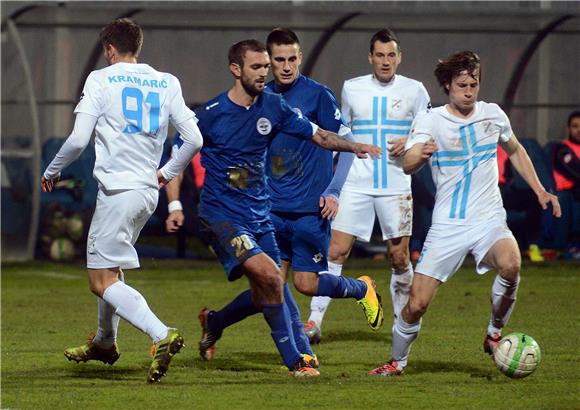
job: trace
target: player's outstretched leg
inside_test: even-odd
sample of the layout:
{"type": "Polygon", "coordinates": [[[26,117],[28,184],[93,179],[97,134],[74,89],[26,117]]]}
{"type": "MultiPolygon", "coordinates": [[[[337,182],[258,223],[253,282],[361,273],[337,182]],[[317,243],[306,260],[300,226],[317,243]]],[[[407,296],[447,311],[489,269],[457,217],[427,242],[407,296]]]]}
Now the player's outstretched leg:
{"type": "Polygon", "coordinates": [[[376,291],[375,282],[368,276],[362,276],[357,279],[348,278],[323,273],[318,275],[318,283],[317,296],[328,296],[334,298],[354,298],[364,311],[369,325],[375,331],[381,327],[383,322],[383,310],[380,296],[376,291]]]}
{"type": "Polygon", "coordinates": [[[200,355],[203,360],[211,360],[215,353],[215,344],[220,338],[224,329],[246,318],[259,312],[252,300],[251,290],[246,290],[240,294],[227,305],[219,311],[215,311],[205,308],[200,311],[198,316],[202,330],[202,336],[199,345],[199,349],[200,355]]]}
{"type": "Polygon", "coordinates": [[[99,361],[111,365],[115,363],[120,356],[119,350],[117,344],[115,343],[108,347],[104,347],[94,342],[95,333],[91,333],[88,337],[87,343],[81,346],[68,348],[64,352],[65,357],[70,361],[81,362],[86,362],[92,360],[99,361]]]}
{"type": "MultiPolygon", "coordinates": [[[[327,310],[332,298],[327,296],[316,296],[311,298],[310,311],[310,316],[304,326],[304,329],[308,337],[311,344],[316,344],[320,343],[322,337],[322,333],[321,331],[323,318],[327,310]]],[[[322,274],[328,274],[341,277],[343,265],[329,261],[328,264],[328,272],[319,272],[322,274]]]]}
{"type": "Polygon", "coordinates": [[[161,378],[165,375],[169,367],[169,365],[174,355],[178,353],[184,345],[184,339],[178,331],[177,329],[168,329],[167,336],[162,340],[155,344],[152,349],[153,360],[148,373],[147,382],[152,383],[159,382],[161,378]]]}

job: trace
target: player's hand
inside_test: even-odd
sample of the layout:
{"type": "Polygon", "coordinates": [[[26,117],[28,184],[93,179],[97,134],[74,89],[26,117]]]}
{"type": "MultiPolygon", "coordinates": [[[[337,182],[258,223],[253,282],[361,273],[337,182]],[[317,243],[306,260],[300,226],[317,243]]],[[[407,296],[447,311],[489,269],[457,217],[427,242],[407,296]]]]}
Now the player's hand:
{"type": "Polygon", "coordinates": [[[163,188],[169,181],[164,177],[159,169],[157,171],[157,177],[158,181],[159,189],[163,188]]]}
{"type": "Polygon", "coordinates": [[[57,183],[60,177],[58,176],[54,178],[50,179],[48,179],[43,176],[41,178],[41,187],[43,192],[52,192],[56,183],[57,183]]]}
{"type": "Polygon", "coordinates": [[[321,215],[324,219],[328,219],[330,220],[336,217],[338,210],[339,204],[336,198],[331,195],[326,196],[321,196],[320,199],[319,204],[322,209],[321,211],[321,215]]]}
{"type": "Polygon", "coordinates": [[[179,210],[171,212],[166,220],[166,228],[167,232],[172,233],[174,233],[180,230],[180,229],[183,225],[184,220],[184,216],[183,211],[179,210]]]}
{"type": "Polygon", "coordinates": [[[547,210],[549,202],[552,206],[552,215],[560,219],[561,215],[561,208],[557,196],[554,195],[542,189],[537,195],[538,201],[541,206],[543,210],[547,210]]]}
{"type": "Polygon", "coordinates": [[[431,139],[427,141],[427,142],[423,144],[421,152],[421,159],[425,160],[430,158],[438,149],[433,139],[431,139]]]}
{"type": "Polygon", "coordinates": [[[392,145],[387,149],[392,157],[398,157],[403,155],[405,151],[405,147],[407,140],[407,138],[403,138],[399,139],[393,140],[388,140],[388,143],[392,145]]]}
{"type": "Polygon", "coordinates": [[[375,145],[359,143],[356,143],[353,151],[357,156],[358,158],[363,159],[367,158],[367,154],[374,158],[380,158],[382,154],[382,149],[375,145]]]}

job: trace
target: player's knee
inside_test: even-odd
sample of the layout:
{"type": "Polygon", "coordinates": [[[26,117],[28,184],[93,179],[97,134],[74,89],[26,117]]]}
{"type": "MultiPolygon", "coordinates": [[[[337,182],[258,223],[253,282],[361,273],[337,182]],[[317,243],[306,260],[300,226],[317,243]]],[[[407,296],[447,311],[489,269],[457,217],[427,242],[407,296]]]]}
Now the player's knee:
{"type": "Polygon", "coordinates": [[[297,290],[301,293],[307,296],[316,296],[317,289],[318,285],[317,276],[316,274],[311,275],[305,274],[298,274],[294,273],[293,278],[294,285],[297,290]]]}
{"type": "Polygon", "coordinates": [[[518,258],[514,258],[501,266],[500,266],[498,270],[498,274],[503,278],[512,282],[518,280],[519,274],[521,267],[520,263],[518,258]]]}
{"type": "Polygon", "coordinates": [[[284,282],[281,275],[278,271],[271,269],[264,269],[258,276],[259,287],[264,290],[265,293],[273,297],[281,296],[284,282]]]}
{"type": "Polygon", "coordinates": [[[335,245],[331,244],[329,248],[328,255],[329,260],[334,263],[339,264],[344,264],[349,254],[349,249],[346,249],[337,245],[335,245]]]}
{"type": "Polygon", "coordinates": [[[89,281],[89,288],[92,293],[99,297],[102,297],[104,293],[105,289],[102,283],[103,282],[95,281],[89,281]]]}

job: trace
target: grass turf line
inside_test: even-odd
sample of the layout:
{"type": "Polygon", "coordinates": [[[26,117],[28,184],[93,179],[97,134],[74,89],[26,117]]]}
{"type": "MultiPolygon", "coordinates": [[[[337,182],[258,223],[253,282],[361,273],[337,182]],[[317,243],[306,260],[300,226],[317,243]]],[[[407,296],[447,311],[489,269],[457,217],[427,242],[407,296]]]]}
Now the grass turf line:
{"type": "MultiPolygon", "coordinates": [[[[580,265],[571,263],[539,267],[525,266],[515,311],[505,332],[520,331],[535,337],[542,350],[543,360],[537,371],[525,380],[511,380],[498,372],[491,359],[483,353],[482,342],[489,313],[489,295],[494,273],[478,277],[471,266],[463,267],[440,291],[424,320],[422,331],[412,350],[409,365],[403,377],[393,379],[371,378],[365,373],[389,357],[391,319],[387,269],[384,263],[349,261],[345,274],[354,278],[363,272],[374,278],[385,303],[385,325],[377,334],[371,331],[362,312],[353,300],[334,300],[323,322],[323,342],[314,348],[321,361],[321,378],[314,380],[296,380],[286,375],[261,314],[225,330],[214,361],[204,362],[198,358],[197,345],[200,335],[197,313],[201,307],[220,308],[248,285],[245,279],[229,284],[219,264],[213,262],[145,261],[143,269],[125,272],[127,282],[139,290],[162,321],[183,331],[186,347],[175,358],[167,375],[159,385],[148,386],[145,379],[150,360],[148,338],[122,320],[119,332],[120,360],[113,366],[96,363],[75,364],[64,359],[63,348],[83,344],[87,333],[95,329],[97,301],[89,291],[84,270],[79,265],[35,264],[4,264],[2,268],[1,407],[25,409],[52,408],[164,408],[271,409],[275,408],[342,409],[387,407],[402,408],[580,408],[580,371],[578,351],[580,331],[577,306],[580,265]]],[[[304,319],[308,314],[309,299],[294,291],[304,319]]]]}

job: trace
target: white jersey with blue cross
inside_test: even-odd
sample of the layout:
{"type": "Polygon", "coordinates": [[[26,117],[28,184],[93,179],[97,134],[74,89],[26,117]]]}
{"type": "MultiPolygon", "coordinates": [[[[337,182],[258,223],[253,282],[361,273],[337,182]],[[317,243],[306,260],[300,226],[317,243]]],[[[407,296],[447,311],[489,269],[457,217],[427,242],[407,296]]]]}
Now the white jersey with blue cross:
{"type": "Polygon", "coordinates": [[[506,216],[498,186],[497,145],[498,141],[507,142],[513,134],[509,120],[499,106],[479,101],[476,105],[473,114],[467,119],[459,118],[451,114],[445,106],[435,108],[418,116],[415,121],[406,148],[410,149],[413,145],[433,139],[438,148],[431,158],[430,163],[434,181],[437,190],[432,223],[449,223],[467,225],[497,215],[506,216]]]}
{"type": "Polygon", "coordinates": [[[388,155],[389,141],[408,137],[412,122],[417,113],[426,109],[429,104],[429,96],[424,86],[419,82],[397,74],[389,83],[382,83],[370,75],[350,79],[344,83],[342,94],[342,109],[345,120],[350,125],[356,141],[380,146],[385,154],[380,158],[355,159],[343,189],[347,191],[378,195],[390,195],[410,193],[410,177],[402,172],[402,158],[395,158],[388,155]]]}

